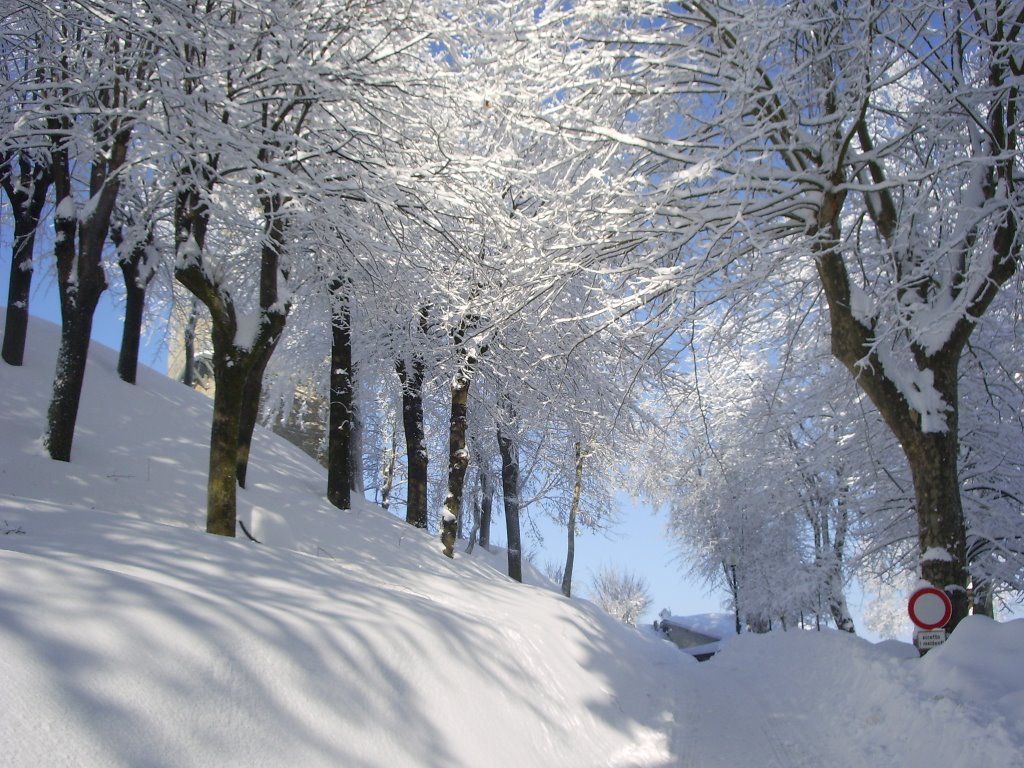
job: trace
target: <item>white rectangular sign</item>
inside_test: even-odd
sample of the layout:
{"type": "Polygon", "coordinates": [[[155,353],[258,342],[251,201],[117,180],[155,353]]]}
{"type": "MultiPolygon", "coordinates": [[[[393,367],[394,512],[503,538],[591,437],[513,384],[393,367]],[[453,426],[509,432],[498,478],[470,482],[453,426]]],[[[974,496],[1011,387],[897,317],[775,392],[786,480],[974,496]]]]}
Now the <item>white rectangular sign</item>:
{"type": "Polygon", "coordinates": [[[942,645],[946,639],[946,631],[943,629],[928,631],[919,631],[915,636],[915,645],[920,649],[927,649],[936,647],[942,645]]]}

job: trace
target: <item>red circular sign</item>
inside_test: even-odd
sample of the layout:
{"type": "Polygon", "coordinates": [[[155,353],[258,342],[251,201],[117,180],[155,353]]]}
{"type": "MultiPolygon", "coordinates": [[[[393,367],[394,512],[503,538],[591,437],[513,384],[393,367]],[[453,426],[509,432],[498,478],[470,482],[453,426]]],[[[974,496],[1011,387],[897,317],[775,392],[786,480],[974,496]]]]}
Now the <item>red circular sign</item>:
{"type": "Polygon", "coordinates": [[[924,630],[932,630],[945,626],[949,621],[952,615],[952,604],[949,598],[943,591],[933,587],[925,587],[915,591],[908,600],[908,612],[911,619],[916,626],[924,630]]]}

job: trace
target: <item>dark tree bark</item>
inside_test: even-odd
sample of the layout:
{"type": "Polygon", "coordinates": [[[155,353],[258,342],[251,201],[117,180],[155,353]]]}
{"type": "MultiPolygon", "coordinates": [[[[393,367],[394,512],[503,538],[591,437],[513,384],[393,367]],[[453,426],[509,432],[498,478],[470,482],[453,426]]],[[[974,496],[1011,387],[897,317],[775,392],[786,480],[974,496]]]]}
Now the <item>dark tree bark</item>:
{"type": "MultiPolygon", "coordinates": [[[[497,439],[502,466],[502,486],[508,548],[508,575],[517,582],[522,582],[522,560],[520,522],[519,477],[520,472],[517,446],[509,434],[509,427],[503,430],[500,423],[497,430],[497,439]]],[[[510,401],[505,399],[504,408],[508,424],[513,425],[516,419],[514,408],[510,401]]]]}
{"type": "Polygon", "coordinates": [[[574,563],[575,543],[578,511],[582,493],[582,488],[584,461],[581,443],[575,442],[575,468],[574,483],[567,524],[567,552],[561,587],[563,595],[567,597],[571,597],[571,588],[574,563]]]}
{"type": "Polygon", "coordinates": [[[452,335],[462,356],[462,363],[450,385],[451,407],[449,426],[449,444],[448,481],[441,522],[441,538],[444,554],[449,557],[453,557],[463,498],[465,478],[470,459],[467,443],[468,413],[468,402],[472,377],[477,361],[477,354],[464,343],[471,324],[471,320],[465,319],[452,335]]]}
{"type": "Polygon", "coordinates": [[[195,337],[198,318],[198,302],[194,296],[191,300],[191,307],[185,325],[183,334],[184,352],[184,366],[181,377],[182,383],[191,388],[195,385],[195,337]]]}
{"type": "MultiPolygon", "coordinates": [[[[147,253],[153,242],[152,229],[147,227],[146,238],[136,243],[129,254],[120,256],[119,264],[124,280],[126,292],[126,308],[117,369],[120,378],[127,383],[136,384],[139,354],[147,288],[153,274],[144,269],[147,253]]],[[[116,227],[111,230],[111,241],[120,248],[123,243],[123,236],[120,228],[116,227]]]]}
{"type": "Polygon", "coordinates": [[[241,404],[248,376],[246,355],[240,353],[233,341],[233,334],[225,333],[233,326],[233,322],[215,322],[212,327],[214,370],[214,402],[211,429],[207,493],[207,533],[231,537],[236,536],[237,514],[237,462],[241,416],[241,404]]]}
{"type": "Polygon", "coordinates": [[[52,174],[49,161],[41,162],[23,153],[17,156],[17,184],[14,179],[14,157],[4,157],[0,166],[0,185],[5,191],[10,204],[14,226],[14,235],[4,335],[0,357],[11,366],[23,365],[26,344],[33,265],[34,242],[48,190],[52,182],[52,174]]]}
{"type": "Polygon", "coordinates": [[[260,334],[260,344],[254,345],[247,357],[249,366],[240,402],[239,429],[236,457],[236,473],[239,486],[245,488],[251,446],[259,412],[264,374],[283,331],[290,304],[280,308],[278,301],[278,280],[288,276],[280,270],[281,256],[285,246],[285,221],[280,212],[286,201],[278,194],[266,194],[261,197],[263,207],[265,234],[260,260],[260,307],[264,314],[264,321],[268,335],[260,334]]]}
{"type": "Polygon", "coordinates": [[[985,616],[989,618],[994,618],[994,597],[991,590],[991,582],[987,580],[979,579],[972,580],[971,599],[972,614],[985,616]]]}
{"type": "Polygon", "coordinates": [[[402,385],[403,411],[403,424],[407,456],[408,480],[406,512],[406,522],[416,527],[425,529],[427,525],[428,454],[426,445],[423,418],[422,386],[424,377],[423,365],[420,360],[414,359],[411,364],[412,370],[407,372],[404,361],[400,361],[395,365],[402,385]]]}
{"type": "MultiPolygon", "coordinates": [[[[406,513],[406,522],[416,527],[426,529],[428,522],[427,510],[428,468],[428,455],[425,437],[422,392],[425,370],[422,358],[414,352],[408,365],[401,359],[396,362],[396,370],[402,389],[403,411],[403,425],[407,455],[408,483],[406,513]]],[[[420,329],[426,332],[427,314],[425,309],[419,312],[420,329]]]]}
{"type": "MultiPolygon", "coordinates": [[[[467,538],[468,542],[465,550],[467,554],[471,554],[476,544],[480,528],[481,508],[480,497],[476,491],[472,494],[471,525],[470,532],[467,538]]],[[[478,476],[478,488],[480,484],[478,476]]]]}
{"type": "Polygon", "coordinates": [[[441,537],[444,553],[449,557],[453,557],[459,517],[461,510],[465,477],[469,462],[469,455],[466,443],[468,404],[473,361],[471,357],[467,357],[465,364],[455,376],[451,385],[451,411],[449,427],[449,444],[448,483],[441,523],[441,537]]]}
{"type": "Polygon", "coordinates": [[[901,443],[914,483],[922,578],[947,593],[953,605],[953,615],[948,626],[951,631],[969,612],[966,546],[966,529],[960,493],[958,470],[958,412],[957,370],[961,351],[973,326],[973,320],[965,320],[943,349],[931,356],[917,351],[918,365],[933,374],[933,385],[948,407],[945,414],[946,429],[932,432],[885,372],[884,367],[873,350],[874,332],[855,317],[851,309],[849,279],[845,264],[837,251],[840,198],[827,202],[823,210],[833,218],[825,223],[831,236],[823,242],[817,261],[819,274],[829,306],[833,354],[849,369],[901,443]]]}
{"type": "Polygon", "coordinates": [[[328,442],[328,501],[340,509],[351,509],[352,480],[353,392],[351,328],[349,305],[345,282],[337,279],[331,284],[332,306],[332,334],[328,442]]]}
{"type": "Polygon", "coordinates": [[[247,376],[241,400],[238,447],[236,459],[237,467],[237,480],[240,488],[245,488],[250,455],[255,428],[258,421],[264,374],[277,345],[278,335],[262,352],[254,362],[247,376]]]}
{"type": "MultiPolygon", "coordinates": [[[[175,227],[176,249],[179,255],[175,276],[210,312],[213,348],[214,400],[207,492],[207,532],[232,537],[236,533],[239,447],[241,436],[242,405],[249,376],[256,364],[274,347],[285,325],[290,306],[279,303],[278,280],[283,277],[279,268],[284,226],[280,213],[284,201],[277,195],[264,195],[263,202],[267,233],[260,255],[260,319],[255,336],[247,346],[238,345],[236,307],[229,291],[214,281],[202,265],[209,219],[204,192],[196,188],[186,188],[179,192],[175,207],[175,227]]],[[[211,166],[205,184],[212,188],[213,170],[211,166]]]]}
{"type": "Polygon", "coordinates": [[[490,531],[492,523],[492,515],[494,491],[493,483],[489,468],[481,467],[480,479],[481,491],[481,505],[480,524],[478,538],[480,546],[486,550],[490,550],[490,531]]]}
{"type": "Polygon", "coordinates": [[[136,384],[141,335],[145,304],[146,288],[137,282],[137,272],[133,275],[129,266],[122,263],[121,268],[125,278],[126,294],[125,316],[117,368],[119,377],[127,383],[136,384]]]}
{"type": "Polygon", "coordinates": [[[50,126],[53,137],[52,163],[57,210],[54,221],[56,238],[55,251],[62,321],[62,330],[52,397],[49,405],[47,430],[44,441],[50,456],[54,460],[69,461],[85,373],[93,316],[100,297],[107,285],[102,263],[102,253],[120,184],[118,172],[125,163],[132,125],[114,120],[108,136],[109,149],[92,158],[89,183],[91,215],[80,221],[74,211],[71,166],[68,148],[63,141],[68,127],[53,119],[50,126]]]}
{"type": "Polygon", "coordinates": [[[726,583],[733,600],[733,607],[735,631],[737,635],[741,634],[742,627],[741,618],[739,580],[737,572],[737,565],[733,563],[722,562],[726,583]]]}

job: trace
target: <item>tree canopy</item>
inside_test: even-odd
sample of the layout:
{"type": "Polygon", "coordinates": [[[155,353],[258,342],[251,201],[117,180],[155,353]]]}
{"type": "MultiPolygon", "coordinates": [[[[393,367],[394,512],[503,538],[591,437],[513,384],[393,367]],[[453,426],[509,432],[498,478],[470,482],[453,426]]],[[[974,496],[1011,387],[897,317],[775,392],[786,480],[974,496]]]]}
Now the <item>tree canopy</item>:
{"type": "Polygon", "coordinates": [[[113,263],[121,267],[131,308],[122,359],[128,381],[148,282],[176,280],[175,302],[194,301],[209,320],[215,393],[208,493],[208,531],[234,536],[236,498],[256,420],[294,417],[321,423],[333,473],[328,495],[343,509],[348,485],[409,507],[408,522],[445,530],[446,551],[500,485],[508,516],[542,510],[567,524],[599,527],[614,517],[613,490],[621,487],[673,508],[672,534],[695,572],[727,588],[752,625],[809,614],[853,631],[844,596],[850,578],[891,580],[912,572],[949,593],[956,621],[1024,588],[1020,273],[1022,5],[1005,0],[584,2],[568,4],[299,0],[291,3],[34,0],[4,5],[0,176],[14,230],[4,361],[18,365],[36,235],[49,226],[65,327],[46,440],[54,459],[69,460],[92,315],[113,263]]]}

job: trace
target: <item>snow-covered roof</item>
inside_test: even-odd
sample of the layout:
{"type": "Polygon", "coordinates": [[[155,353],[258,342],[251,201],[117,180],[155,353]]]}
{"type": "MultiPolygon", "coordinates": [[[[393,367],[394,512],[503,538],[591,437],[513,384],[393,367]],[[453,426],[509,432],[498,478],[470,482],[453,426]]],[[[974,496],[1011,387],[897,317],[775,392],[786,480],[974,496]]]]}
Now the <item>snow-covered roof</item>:
{"type": "Polygon", "coordinates": [[[688,616],[677,616],[673,615],[661,616],[661,621],[679,627],[715,638],[722,639],[735,634],[735,616],[730,613],[706,613],[688,616]]]}

